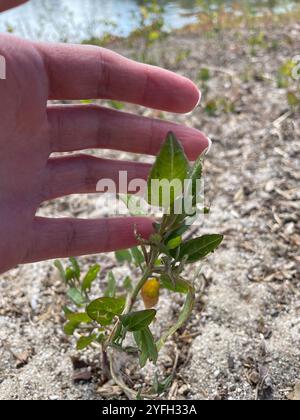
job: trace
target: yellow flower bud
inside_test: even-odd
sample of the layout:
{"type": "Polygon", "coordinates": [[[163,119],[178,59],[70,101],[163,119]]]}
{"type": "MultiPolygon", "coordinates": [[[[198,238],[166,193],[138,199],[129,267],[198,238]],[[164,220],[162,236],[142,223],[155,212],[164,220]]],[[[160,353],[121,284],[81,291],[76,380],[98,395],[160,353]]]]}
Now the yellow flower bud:
{"type": "Polygon", "coordinates": [[[146,309],[148,309],[154,307],[158,302],[159,298],[159,294],[160,284],[157,278],[149,278],[144,285],[141,291],[141,295],[146,309]]]}

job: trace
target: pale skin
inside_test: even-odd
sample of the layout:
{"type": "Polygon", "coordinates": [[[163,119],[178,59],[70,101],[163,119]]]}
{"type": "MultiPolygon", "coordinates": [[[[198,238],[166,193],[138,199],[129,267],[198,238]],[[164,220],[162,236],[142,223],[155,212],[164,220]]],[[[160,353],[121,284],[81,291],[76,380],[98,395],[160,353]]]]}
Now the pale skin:
{"type": "MultiPolygon", "coordinates": [[[[207,149],[209,142],[205,135],[197,130],[168,122],[144,118],[96,106],[84,105],[49,105],[49,100],[112,99],[176,113],[187,113],[194,109],[200,98],[199,90],[190,80],[165,70],[131,61],[108,50],[96,47],[59,44],[33,43],[3,33],[0,37],[0,54],[6,59],[6,80],[0,80],[0,274],[20,264],[60,257],[76,256],[110,251],[135,246],[134,225],[143,237],[149,237],[153,230],[153,221],[148,218],[110,218],[91,220],[58,218],[54,219],[37,217],[36,212],[42,202],[71,194],[96,192],[96,183],[102,178],[110,178],[117,181],[119,171],[128,170],[128,180],[135,178],[148,178],[149,165],[136,162],[115,161],[86,156],[81,150],[106,148],[143,154],[156,155],[167,132],[171,130],[181,139],[188,157],[193,160],[207,149]],[[52,158],[52,152],[66,152],[77,151],[76,155],[52,158]]],[[[24,0],[0,0],[0,12],[26,2],[24,0]]]]}

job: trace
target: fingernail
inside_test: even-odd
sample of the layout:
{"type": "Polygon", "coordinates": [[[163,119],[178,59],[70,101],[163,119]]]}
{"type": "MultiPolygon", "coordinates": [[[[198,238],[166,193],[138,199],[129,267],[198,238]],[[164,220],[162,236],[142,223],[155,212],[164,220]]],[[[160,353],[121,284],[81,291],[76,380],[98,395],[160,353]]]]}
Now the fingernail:
{"type": "Polygon", "coordinates": [[[208,142],[208,146],[203,152],[204,156],[205,155],[209,154],[210,151],[212,146],[212,142],[211,138],[207,137],[208,142]]]}
{"type": "Polygon", "coordinates": [[[194,109],[196,109],[199,105],[201,101],[202,95],[200,89],[199,92],[199,98],[197,103],[194,109]]]}
{"type": "Polygon", "coordinates": [[[191,115],[194,111],[199,105],[201,101],[202,95],[199,89],[199,98],[193,110],[184,114],[186,115],[188,116],[191,115]]]}

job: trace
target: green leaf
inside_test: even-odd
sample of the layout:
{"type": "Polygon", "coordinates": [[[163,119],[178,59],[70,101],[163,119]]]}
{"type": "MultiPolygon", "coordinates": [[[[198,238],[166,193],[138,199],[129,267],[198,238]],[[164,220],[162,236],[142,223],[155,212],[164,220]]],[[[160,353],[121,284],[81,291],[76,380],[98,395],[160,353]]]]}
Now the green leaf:
{"type": "Polygon", "coordinates": [[[201,237],[193,239],[182,244],[180,248],[179,256],[179,260],[182,260],[187,255],[187,263],[194,263],[203,258],[212,252],[220,245],[223,240],[223,235],[213,234],[211,235],[205,235],[201,237]]]}
{"type": "Polygon", "coordinates": [[[289,60],[287,61],[281,65],[280,70],[279,68],[279,73],[280,75],[285,77],[290,78],[292,77],[293,69],[294,69],[296,65],[293,61],[294,60],[289,60]]]}
{"type": "Polygon", "coordinates": [[[148,353],[147,348],[145,344],[145,340],[143,340],[142,331],[134,331],[133,334],[134,338],[140,352],[139,360],[141,368],[142,367],[144,367],[147,361],[148,357],[148,353]]]}
{"type": "Polygon", "coordinates": [[[67,284],[70,283],[71,280],[78,280],[77,276],[73,268],[71,267],[67,267],[65,271],[66,279],[67,284]]]}
{"type": "Polygon", "coordinates": [[[80,290],[76,288],[70,288],[67,293],[67,295],[73,302],[74,303],[78,306],[80,306],[86,303],[86,299],[85,298],[82,294],[80,290]]]}
{"type": "Polygon", "coordinates": [[[154,378],[154,380],[152,388],[152,392],[157,394],[159,395],[165,392],[170,386],[172,382],[173,378],[173,374],[172,374],[167,377],[161,382],[160,383],[157,374],[158,373],[155,373],[154,378]]]}
{"type": "Polygon", "coordinates": [[[130,263],[132,262],[132,258],[131,254],[129,250],[121,250],[116,252],[115,251],[115,256],[118,262],[121,263],[127,262],[130,263]]]}
{"type": "Polygon", "coordinates": [[[169,250],[173,250],[177,248],[181,244],[182,240],[181,236],[178,236],[174,238],[169,240],[167,244],[167,249],[169,250]]]}
{"type": "Polygon", "coordinates": [[[77,261],[74,257],[70,257],[72,258],[69,258],[69,260],[75,276],[79,281],[80,278],[80,269],[79,265],[77,261]]]}
{"type": "Polygon", "coordinates": [[[182,235],[190,229],[190,226],[186,225],[183,225],[178,228],[174,229],[174,230],[169,232],[166,237],[167,239],[167,241],[169,241],[179,236],[181,237],[182,235]]]}
{"type": "Polygon", "coordinates": [[[193,166],[190,172],[190,180],[191,180],[189,192],[192,195],[193,199],[194,206],[197,202],[197,193],[200,191],[197,191],[197,184],[200,179],[201,181],[203,170],[203,158],[201,155],[196,161],[193,166]]]}
{"type": "Polygon", "coordinates": [[[97,339],[97,335],[95,334],[93,334],[87,337],[83,337],[85,336],[79,338],[77,342],[77,347],[76,345],[77,350],[82,350],[88,347],[91,343],[97,339]]]}
{"type": "Polygon", "coordinates": [[[140,388],[136,395],[136,400],[143,400],[142,392],[142,388],[141,390],[140,388]]]}
{"type": "Polygon", "coordinates": [[[113,108],[117,110],[121,110],[124,109],[125,105],[122,103],[118,101],[113,100],[109,100],[111,101],[108,101],[108,104],[113,108]]]}
{"type": "Polygon", "coordinates": [[[142,252],[140,251],[138,247],[133,247],[135,248],[131,248],[131,251],[130,249],[133,258],[135,262],[136,266],[141,266],[144,262],[144,256],[142,252]]]}
{"type": "Polygon", "coordinates": [[[92,320],[85,312],[83,313],[73,313],[66,315],[66,318],[70,321],[76,323],[91,323],[92,321],[92,320]]]}
{"type": "Polygon", "coordinates": [[[208,81],[210,78],[210,73],[209,69],[205,68],[202,68],[200,71],[198,76],[199,80],[204,81],[208,81]]]}
{"type": "Polygon", "coordinates": [[[151,323],[155,317],[156,313],[156,310],[152,309],[148,309],[150,310],[146,310],[134,312],[128,314],[121,317],[121,321],[124,327],[129,331],[137,331],[142,329],[146,327],[151,324],[151,323]]]}
{"type": "Polygon", "coordinates": [[[156,363],[158,358],[158,354],[157,347],[154,340],[153,336],[148,326],[142,329],[143,330],[135,331],[133,334],[137,345],[140,351],[140,363],[141,367],[144,367],[148,359],[156,363]]]}
{"type": "Polygon", "coordinates": [[[158,351],[163,347],[166,342],[177,330],[183,326],[189,317],[192,312],[194,306],[195,300],[195,291],[193,286],[189,284],[189,292],[187,293],[185,301],[176,323],[171,326],[170,329],[163,333],[163,334],[157,343],[156,343],[158,351]]]}
{"type": "Polygon", "coordinates": [[[102,343],[104,342],[105,338],[105,334],[101,333],[97,336],[96,341],[101,344],[102,343]]]}
{"type": "Polygon", "coordinates": [[[128,290],[126,291],[131,291],[133,287],[132,285],[132,281],[130,277],[128,276],[127,276],[124,281],[123,285],[124,289],[128,290]]]}
{"type": "Polygon", "coordinates": [[[300,105],[300,100],[296,95],[296,94],[290,91],[288,92],[287,93],[287,97],[288,103],[291,107],[295,107],[299,105],[300,105]]]}
{"type": "Polygon", "coordinates": [[[67,284],[67,279],[65,271],[61,262],[62,261],[56,260],[55,259],[54,265],[58,270],[63,281],[65,281],[67,284]]]}
{"type": "Polygon", "coordinates": [[[101,269],[101,268],[98,264],[91,267],[88,272],[84,278],[82,282],[82,291],[90,291],[92,284],[96,279],[101,269]]]}
{"type": "Polygon", "coordinates": [[[69,307],[65,306],[63,306],[63,308],[62,308],[64,313],[66,316],[70,314],[73,314],[73,312],[69,307]]]}
{"type": "Polygon", "coordinates": [[[157,348],[155,343],[154,338],[149,328],[150,327],[147,327],[141,331],[142,335],[143,338],[141,339],[145,342],[145,346],[147,349],[148,355],[148,359],[156,363],[158,358],[158,353],[157,348]]]}
{"type": "Polygon", "coordinates": [[[160,277],[160,281],[161,287],[171,291],[184,294],[188,293],[189,289],[189,284],[185,281],[179,278],[172,281],[167,275],[163,275],[160,277]]]}
{"type": "Polygon", "coordinates": [[[114,342],[115,344],[121,340],[122,340],[122,336],[123,328],[121,323],[117,326],[114,337],[114,342]]]}
{"type": "Polygon", "coordinates": [[[89,317],[101,325],[106,326],[110,324],[115,316],[121,314],[124,308],[125,303],[125,299],[123,298],[102,297],[102,298],[97,299],[92,302],[87,306],[86,311],[89,317]]]}
{"type": "Polygon", "coordinates": [[[217,111],[218,111],[218,104],[216,100],[213,99],[209,101],[206,104],[204,109],[207,114],[212,117],[213,116],[215,116],[217,111]]]}
{"type": "Polygon", "coordinates": [[[177,139],[174,134],[170,132],[167,136],[166,140],[152,168],[148,181],[148,202],[152,205],[164,208],[169,208],[174,202],[176,198],[183,194],[184,180],[188,178],[189,168],[189,163],[186,157],[182,146],[177,139]],[[181,181],[178,185],[181,188],[168,188],[164,189],[157,183],[160,181],[168,181],[169,183],[181,181]]]}
{"type": "Polygon", "coordinates": [[[112,271],[108,273],[108,282],[106,290],[104,294],[105,297],[109,297],[114,298],[116,293],[116,280],[114,275],[112,271]]]}
{"type": "Polygon", "coordinates": [[[184,196],[183,198],[179,198],[182,202],[182,214],[177,215],[177,224],[181,224],[181,221],[185,219],[188,216],[192,216],[196,213],[197,209],[197,205],[199,204],[202,190],[201,187],[202,186],[201,182],[203,167],[203,158],[201,155],[196,161],[190,170],[188,180],[185,185],[184,196]]]}
{"type": "Polygon", "coordinates": [[[80,323],[81,322],[77,322],[69,321],[69,322],[65,324],[64,329],[65,334],[69,336],[72,336],[76,329],[79,327],[80,323]]]}

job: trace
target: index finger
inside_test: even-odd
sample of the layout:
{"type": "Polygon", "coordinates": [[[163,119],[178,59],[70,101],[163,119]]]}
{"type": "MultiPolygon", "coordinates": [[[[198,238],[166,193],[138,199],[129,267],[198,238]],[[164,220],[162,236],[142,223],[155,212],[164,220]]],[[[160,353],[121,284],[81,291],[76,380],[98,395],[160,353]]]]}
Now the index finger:
{"type": "Polygon", "coordinates": [[[49,81],[49,99],[64,99],[68,100],[89,99],[110,99],[133,103],[148,107],[172,112],[185,113],[195,109],[200,99],[200,93],[196,85],[188,79],[163,69],[154,66],[138,63],[106,49],[92,46],[60,44],[37,43],[36,46],[43,57],[49,81]]]}

